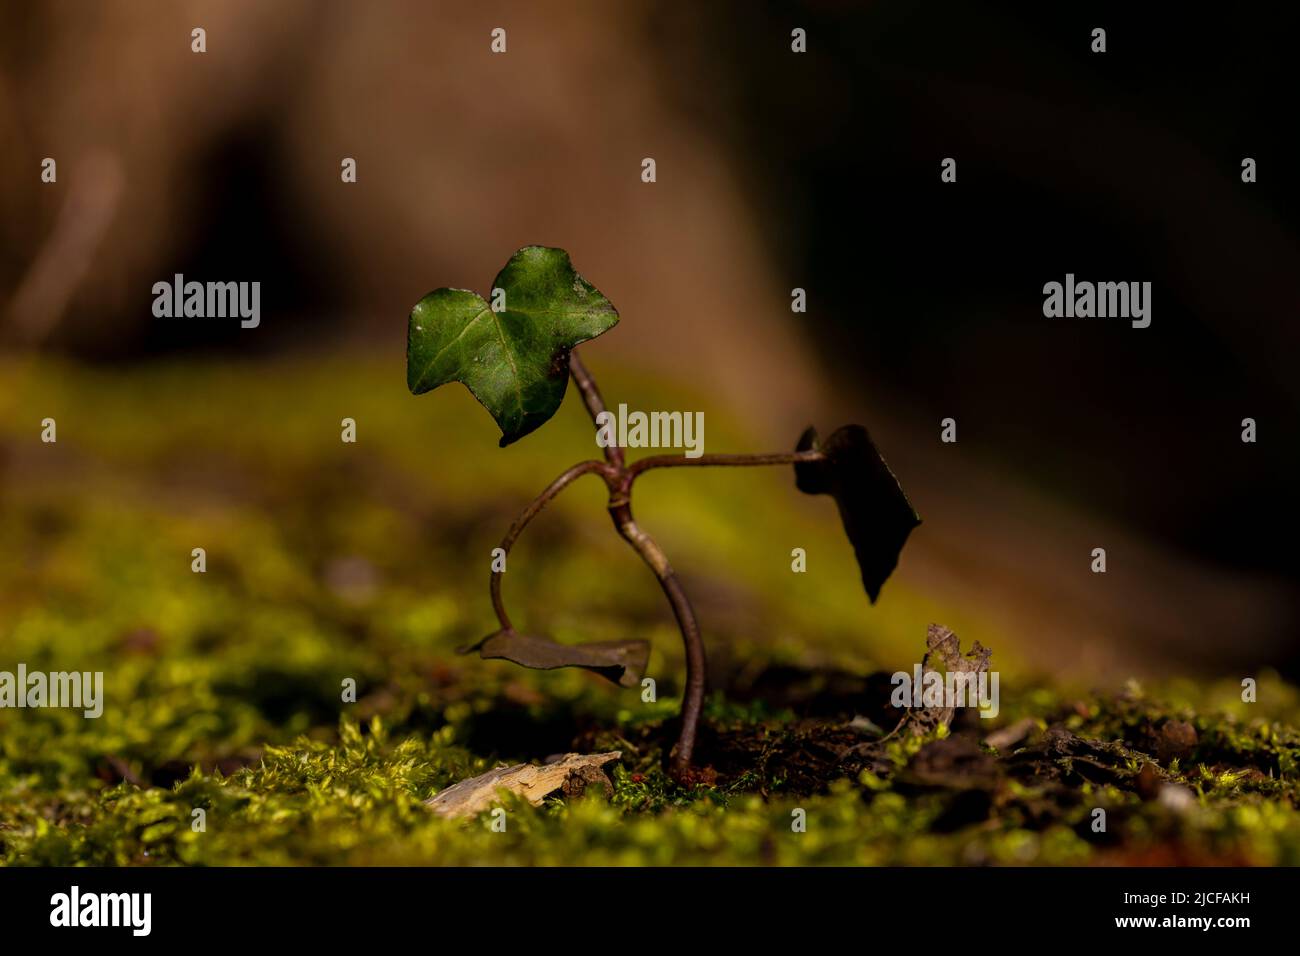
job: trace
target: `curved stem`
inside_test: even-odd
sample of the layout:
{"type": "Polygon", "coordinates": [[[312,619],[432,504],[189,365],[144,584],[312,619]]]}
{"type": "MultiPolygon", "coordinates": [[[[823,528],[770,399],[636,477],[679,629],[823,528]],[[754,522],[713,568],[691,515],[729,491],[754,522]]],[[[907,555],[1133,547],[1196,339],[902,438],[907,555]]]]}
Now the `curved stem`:
{"type": "MultiPolygon", "coordinates": [[[[681,713],[682,722],[677,743],[670,757],[672,773],[679,778],[690,768],[706,685],[706,661],[704,647],[692,606],[665,555],[653,539],[634,520],[626,493],[615,491],[611,496],[609,511],[619,533],[633,547],[655,574],[672,608],[684,641],[687,674],[681,713]]],[[[624,480],[629,488],[631,480],[624,480]]]]}
{"type": "MultiPolygon", "coordinates": [[[[595,471],[604,471],[607,466],[601,461],[589,460],[570,467],[558,477],[531,502],[517,517],[498,546],[508,555],[514,543],[527,525],[543,508],[572,482],[583,475],[595,471]]],[[[513,630],[501,596],[501,572],[491,572],[490,591],[493,607],[502,629],[513,630]]]]}

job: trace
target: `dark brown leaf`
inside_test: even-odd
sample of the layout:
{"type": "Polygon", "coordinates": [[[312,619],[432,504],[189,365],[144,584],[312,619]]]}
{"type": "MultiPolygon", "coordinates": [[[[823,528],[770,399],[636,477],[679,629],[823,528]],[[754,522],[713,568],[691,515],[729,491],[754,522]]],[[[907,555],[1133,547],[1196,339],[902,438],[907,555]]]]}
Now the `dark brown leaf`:
{"type": "Polygon", "coordinates": [[[806,494],[828,494],[835,498],[845,531],[854,549],[865,590],[874,604],[885,581],[896,567],[901,549],[913,529],[921,523],[901,487],[862,426],[850,425],[836,430],[824,443],[820,443],[816,430],[809,426],[796,446],[798,451],[819,450],[827,456],[823,461],[795,463],[796,487],[806,494]]]}

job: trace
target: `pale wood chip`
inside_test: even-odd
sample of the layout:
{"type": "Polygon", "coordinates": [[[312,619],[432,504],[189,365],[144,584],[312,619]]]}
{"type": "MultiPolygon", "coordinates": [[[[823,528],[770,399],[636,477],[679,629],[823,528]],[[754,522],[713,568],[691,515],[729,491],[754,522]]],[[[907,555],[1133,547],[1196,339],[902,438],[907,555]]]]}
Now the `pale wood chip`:
{"type": "Polygon", "coordinates": [[[424,802],[432,811],[444,817],[460,817],[478,814],[500,802],[499,792],[503,790],[523,796],[536,807],[549,795],[563,788],[572,779],[588,782],[599,776],[609,788],[608,781],[601,769],[604,765],[621,757],[620,751],[588,755],[570,753],[555,761],[544,765],[524,764],[498,767],[478,776],[457,782],[424,802]]]}

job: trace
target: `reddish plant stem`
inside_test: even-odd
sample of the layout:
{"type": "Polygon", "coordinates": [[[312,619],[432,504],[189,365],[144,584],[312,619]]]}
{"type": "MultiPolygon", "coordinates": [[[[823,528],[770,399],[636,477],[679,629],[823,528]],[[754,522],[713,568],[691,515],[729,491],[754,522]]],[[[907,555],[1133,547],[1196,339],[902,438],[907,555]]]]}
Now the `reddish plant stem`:
{"type": "Polygon", "coordinates": [[[697,621],[692,607],[676,575],[663,551],[649,534],[642,530],[633,517],[630,505],[631,473],[625,470],[610,485],[611,493],[608,509],[617,530],[653,571],[671,606],[684,642],[686,665],[686,681],[683,697],[679,737],[670,758],[671,771],[678,779],[690,768],[706,686],[706,657],[697,621]]]}
{"type": "Polygon", "coordinates": [[[675,467],[708,466],[726,467],[775,465],[817,461],[824,458],[823,452],[810,450],[802,452],[759,454],[707,454],[694,458],[671,455],[650,456],[632,463],[627,469],[633,478],[645,471],[658,468],[675,467]]]}
{"type": "MultiPolygon", "coordinates": [[[[499,546],[507,553],[527,524],[556,496],[579,476],[595,471],[603,477],[610,492],[608,509],[617,530],[653,571],[672,608],[684,641],[687,674],[683,699],[679,737],[670,757],[670,771],[680,780],[691,766],[706,684],[706,658],[699,627],[692,607],[662,548],[635,521],[630,507],[631,487],[639,474],[654,468],[690,466],[751,466],[784,464],[821,460],[821,453],[814,451],[752,455],[704,455],[693,459],[677,456],[651,456],[627,466],[621,446],[604,447],[605,462],[587,460],[561,473],[516,519],[499,546]]],[[[575,351],[569,354],[570,373],[594,422],[607,409],[596,383],[575,351]]],[[[491,579],[492,604],[503,629],[513,629],[501,597],[500,573],[493,572],[491,579]]]]}
{"type": "MultiPolygon", "coordinates": [[[[607,410],[598,387],[575,350],[569,353],[569,367],[571,376],[580,393],[594,423],[599,415],[607,410]]],[[[620,446],[610,445],[603,449],[606,460],[613,467],[622,470],[625,466],[624,452],[620,446]]]]}
{"type": "MultiPolygon", "coordinates": [[[[635,521],[630,506],[630,492],[635,473],[626,466],[622,447],[611,445],[603,449],[610,468],[605,474],[610,493],[608,509],[617,530],[653,571],[671,606],[684,642],[687,675],[683,698],[679,738],[669,759],[673,775],[680,777],[691,765],[697,730],[702,710],[706,679],[706,661],[703,643],[693,609],[662,549],[635,521]]],[[[570,372],[594,423],[606,409],[596,383],[575,351],[570,353],[570,372]]]]}

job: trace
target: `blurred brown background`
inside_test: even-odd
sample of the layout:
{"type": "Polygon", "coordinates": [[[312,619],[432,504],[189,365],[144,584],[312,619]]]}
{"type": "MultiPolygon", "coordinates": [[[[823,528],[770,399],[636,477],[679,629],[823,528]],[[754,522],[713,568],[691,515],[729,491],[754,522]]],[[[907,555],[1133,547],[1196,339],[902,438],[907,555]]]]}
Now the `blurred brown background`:
{"type": "Polygon", "coordinates": [[[1296,88],[1284,31],[1269,18],[1236,13],[1213,27],[1109,7],[1083,14],[950,4],[775,4],[301,2],[6,4],[0,16],[0,303],[5,350],[38,348],[117,368],[191,352],[240,363],[291,350],[362,349],[401,361],[407,310],[436,285],[486,286],[512,250],[527,243],[561,246],[619,308],[625,321],[591,352],[707,389],[764,447],[788,447],[806,422],[864,421],[871,429],[926,521],[905,552],[899,576],[991,618],[1039,667],[1103,677],[1144,670],[1297,669],[1295,453],[1297,259],[1294,125],[1280,111],[1296,88]],[[1053,323],[1041,317],[1041,285],[1069,271],[1088,279],[1153,281],[1153,328],[1139,332],[1120,322],[1053,323]],[[262,328],[153,319],[151,285],[182,271],[188,278],[262,281],[262,328]],[[1107,25],[1110,52],[1088,54],[1089,31],[1107,25]],[[939,184],[939,159],[958,158],[958,184],[939,184]],[[1239,421],[1259,419],[1260,444],[1242,445],[1239,421]],[[958,419],[958,444],[939,443],[939,419],[958,419]],[[1258,159],[1260,183],[1240,183],[1240,158],[1258,159]],[[809,54],[790,53],[791,27],[808,29],[809,54]],[[1107,548],[1109,574],[1089,573],[1090,550],[1107,548]],[[790,314],[792,287],[808,289],[809,313],[790,314]],[[39,183],[40,161],[58,160],[58,184],[39,183]],[[358,183],[340,183],[341,158],[357,159],[358,183]],[[508,54],[490,53],[489,32],[507,29],[508,54]],[[641,158],[656,158],[658,183],[640,182],[641,158]],[[191,53],[190,29],[207,30],[207,53],[191,53]]]}

